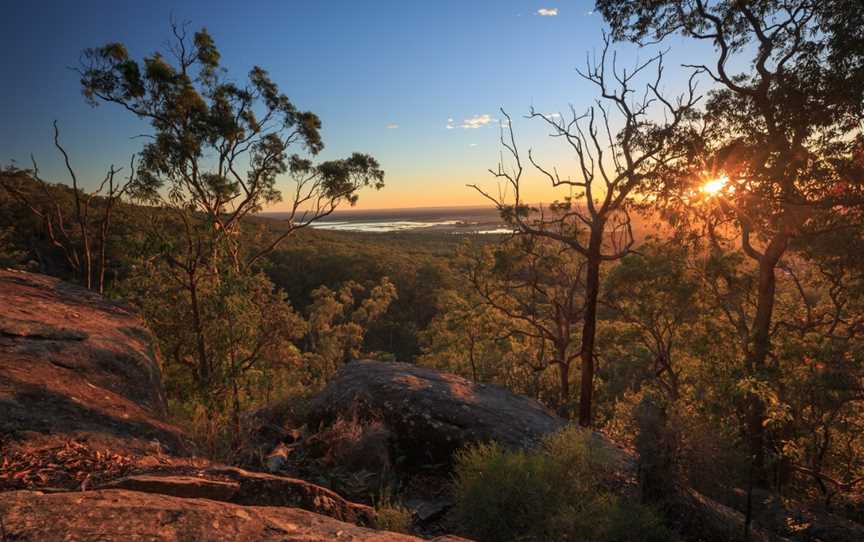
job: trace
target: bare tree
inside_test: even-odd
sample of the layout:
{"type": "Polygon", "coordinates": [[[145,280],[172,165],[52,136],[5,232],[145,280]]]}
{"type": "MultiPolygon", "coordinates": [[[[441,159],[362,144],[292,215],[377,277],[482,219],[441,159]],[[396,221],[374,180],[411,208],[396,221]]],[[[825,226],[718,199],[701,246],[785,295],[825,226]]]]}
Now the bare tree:
{"type": "Polygon", "coordinates": [[[86,193],[79,185],[78,177],[72,166],[69,154],[61,144],[59,127],[56,120],[53,125],[54,131],[53,143],[63,157],[65,167],[71,179],[72,213],[67,213],[64,197],[65,192],[53,187],[40,176],[38,164],[31,155],[32,169],[4,171],[0,176],[0,184],[4,189],[42,221],[45,234],[51,243],[63,253],[64,259],[76,278],[86,287],[103,293],[105,288],[105,273],[107,266],[107,250],[114,209],[134,184],[134,155],[130,176],[124,181],[115,180],[121,170],[110,166],[104,178],[95,190],[86,193]],[[39,197],[33,197],[22,182],[35,181],[39,188],[39,197]]]}
{"type": "Polygon", "coordinates": [[[581,115],[572,106],[570,119],[530,111],[528,118],[543,120],[551,130],[551,136],[563,139],[576,155],[579,171],[575,178],[562,178],[557,169],[540,166],[529,149],[528,161],[555,188],[566,187],[580,191],[574,196],[544,208],[532,209],[522,196],[523,163],[516,142],[510,117],[502,110],[507,122],[506,139],[502,133],[501,143],[513,162],[513,169],[507,170],[503,164],[490,172],[505,185],[496,196],[476,185],[470,185],[493,203],[505,218],[520,234],[554,239],[575,251],[586,259],[584,302],[580,353],[581,357],[581,377],[579,423],[584,426],[591,425],[597,307],[602,263],[619,259],[628,253],[635,242],[630,215],[632,197],[664,171],[688,155],[688,148],[675,144],[691,109],[698,101],[694,77],[690,78],[686,92],[674,99],[665,98],[659,87],[663,72],[663,52],[629,70],[618,69],[615,53],[610,53],[610,40],[604,36],[604,46],[600,58],[586,61],[586,70],[578,70],[579,74],[597,88],[600,98],[581,115]],[[654,77],[638,93],[635,85],[649,68],[656,70],[654,77]],[[623,128],[615,129],[615,122],[623,123],[623,128]],[[510,191],[514,200],[507,201],[510,191]]]}
{"type": "Polygon", "coordinates": [[[580,355],[576,335],[584,314],[584,282],[585,258],[546,238],[525,236],[513,238],[503,243],[490,255],[487,250],[473,256],[467,273],[473,287],[484,303],[511,321],[519,323],[519,329],[511,329],[508,333],[528,337],[539,346],[533,360],[528,360],[532,372],[539,373],[550,367],[557,368],[559,381],[557,405],[562,412],[568,407],[571,397],[571,367],[580,355]]]}

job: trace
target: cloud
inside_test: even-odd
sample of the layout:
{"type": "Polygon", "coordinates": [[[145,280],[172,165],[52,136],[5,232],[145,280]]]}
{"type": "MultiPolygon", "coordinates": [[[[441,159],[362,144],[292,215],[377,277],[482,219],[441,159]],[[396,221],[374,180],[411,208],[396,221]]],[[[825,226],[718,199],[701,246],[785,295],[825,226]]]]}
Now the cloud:
{"type": "Polygon", "coordinates": [[[399,125],[395,123],[390,123],[386,125],[387,130],[388,129],[395,129],[399,128],[399,125]]]}
{"type": "Polygon", "coordinates": [[[476,143],[471,143],[467,146],[472,147],[477,147],[478,144],[476,143]]]}
{"type": "Polygon", "coordinates": [[[536,13],[537,15],[542,16],[557,16],[559,12],[558,8],[540,8],[536,13]]]}
{"type": "Polygon", "coordinates": [[[454,128],[454,120],[452,117],[448,117],[447,122],[446,128],[449,130],[455,129],[454,128]]]}
{"type": "Polygon", "coordinates": [[[475,115],[469,118],[463,120],[460,127],[464,129],[476,129],[494,122],[491,116],[487,114],[483,114],[481,115],[475,115]]]}

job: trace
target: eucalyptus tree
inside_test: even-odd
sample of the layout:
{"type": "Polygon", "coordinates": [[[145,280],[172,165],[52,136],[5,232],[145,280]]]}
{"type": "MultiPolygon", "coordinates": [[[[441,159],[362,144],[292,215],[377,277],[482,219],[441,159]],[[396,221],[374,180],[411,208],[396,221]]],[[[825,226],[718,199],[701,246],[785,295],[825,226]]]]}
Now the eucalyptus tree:
{"type": "Polygon", "coordinates": [[[335,290],[322,285],[311,293],[312,301],[308,308],[308,330],[305,340],[307,344],[306,352],[310,373],[315,373],[312,380],[319,384],[326,382],[338,371],[341,366],[361,356],[364,340],[369,326],[382,317],[388,310],[392,302],[398,298],[395,285],[386,277],[382,277],[380,282],[368,289],[355,281],[348,281],[335,290]]]}
{"type": "Polygon", "coordinates": [[[523,159],[517,145],[510,116],[505,113],[506,132],[502,132],[501,143],[512,163],[508,169],[503,163],[490,173],[500,182],[497,194],[476,185],[471,185],[496,206],[506,220],[519,234],[555,240],[585,259],[582,326],[579,350],[581,361],[579,423],[584,426],[591,425],[595,363],[595,339],[597,327],[597,309],[603,263],[617,260],[628,254],[635,241],[630,213],[641,190],[662,171],[673,168],[692,153],[681,133],[690,129],[688,113],[699,100],[693,77],[683,93],[675,98],[665,96],[660,87],[664,68],[662,52],[628,70],[619,68],[615,54],[610,51],[610,40],[605,37],[601,57],[588,61],[579,74],[596,88],[598,99],[581,114],[572,105],[570,117],[539,113],[532,109],[527,117],[542,121],[550,130],[552,137],[563,140],[575,155],[577,166],[574,177],[562,176],[557,168],[540,165],[529,149],[528,162],[555,188],[568,188],[576,193],[546,207],[533,207],[524,198],[523,159]]]}
{"type": "Polygon", "coordinates": [[[261,67],[254,66],[242,84],[229,77],[211,35],[204,29],[189,35],[186,24],[172,24],[173,39],[167,51],[150,54],[139,61],[132,59],[123,43],[111,43],[84,51],[79,71],[83,95],[90,104],[112,103],[150,124],[138,166],[134,194],[143,202],[159,207],[152,213],[150,234],[159,248],[159,256],[174,286],[180,288],[188,302],[188,314],[178,315],[177,327],[189,326],[195,347],[195,380],[205,398],[221,375],[236,375],[232,359],[244,359],[242,367],[252,367],[268,340],[256,341],[242,352],[235,352],[207,332],[220,320],[231,321],[230,310],[237,305],[219,303],[228,313],[206,310],[204,297],[226,291],[222,281],[236,279],[238,285],[258,283],[245,278],[256,273],[262,258],[295,232],[332,213],[341,204],[354,204],[362,187],[382,188],[384,174],[374,157],[357,152],[346,158],[316,163],[311,159],[323,149],[320,117],[298,108],[261,67]],[[286,197],[287,216],[266,240],[251,244],[243,233],[248,218],[268,205],[281,202],[286,197]]]}
{"type": "Polygon", "coordinates": [[[855,0],[597,0],[597,9],[612,26],[613,37],[642,44],[659,42],[676,35],[710,44],[715,52],[710,61],[692,66],[714,85],[709,98],[700,113],[706,127],[700,161],[686,175],[668,175],[658,181],[658,203],[675,209],[679,219],[698,206],[713,250],[720,254],[736,246],[755,266],[755,306],[745,314],[742,364],[750,387],[746,410],[746,432],[758,482],[766,482],[766,402],[757,390],[770,378],[776,352],[772,346],[779,270],[796,246],[818,244],[825,235],[842,230],[847,237],[860,233],[859,210],[864,202],[864,177],[859,166],[864,143],[864,43],[859,32],[864,22],[864,5],[855,0]]]}
{"type": "Polygon", "coordinates": [[[521,336],[535,347],[529,359],[523,360],[533,373],[542,373],[550,368],[557,371],[557,396],[550,401],[564,414],[570,408],[572,368],[580,356],[578,333],[585,310],[583,297],[585,286],[585,259],[559,243],[542,237],[518,236],[506,240],[496,246],[481,247],[468,257],[466,273],[471,285],[483,304],[500,314],[511,327],[505,333],[521,336]]]}
{"type": "Polygon", "coordinates": [[[640,247],[639,252],[627,255],[620,263],[608,273],[604,286],[603,304],[610,309],[616,319],[634,328],[639,341],[652,356],[651,371],[654,379],[671,403],[681,396],[682,368],[675,362],[676,354],[687,336],[689,325],[697,319],[699,309],[697,303],[698,283],[687,268],[687,254],[685,248],[671,244],[650,243],[640,247]]]}

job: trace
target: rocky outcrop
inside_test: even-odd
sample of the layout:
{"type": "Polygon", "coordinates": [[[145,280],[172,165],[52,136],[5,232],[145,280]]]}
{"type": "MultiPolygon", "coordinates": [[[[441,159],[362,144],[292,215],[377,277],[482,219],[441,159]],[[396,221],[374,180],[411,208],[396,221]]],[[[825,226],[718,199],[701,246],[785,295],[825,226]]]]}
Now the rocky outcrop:
{"type": "Polygon", "coordinates": [[[330,424],[339,419],[377,420],[384,423],[392,434],[397,446],[413,463],[420,464],[449,461],[454,451],[472,443],[494,441],[507,447],[522,448],[533,446],[545,436],[563,427],[565,421],[551,414],[537,401],[515,395],[501,386],[476,384],[458,376],[411,364],[370,361],[355,361],[345,365],[322,393],[315,397],[310,406],[309,423],[312,428],[330,424]]]}
{"type": "MultiPolygon", "coordinates": [[[[309,512],[292,508],[245,506],[205,499],[185,499],[171,496],[122,490],[101,490],[73,493],[46,494],[30,491],[0,493],[0,508],[4,540],[43,542],[52,540],[81,541],[99,540],[104,542],[123,541],[225,541],[242,540],[247,542],[274,541],[328,542],[333,541],[413,542],[421,539],[406,535],[371,530],[309,512]]],[[[448,537],[437,540],[456,542],[458,538],[448,537]]]]}
{"type": "Polygon", "coordinates": [[[333,540],[409,540],[398,535],[378,534],[344,523],[374,525],[374,511],[370,507],[349,502],[331,490],[301,480],[218,465],[190,454],[194,451],[179,429],[165,421],[166,406],[154,338],[133,311],[87,290],[42,275],[0,270],[0,471],[0,514],[3,540],[236,540],[333,540]],[[16,490],[43,490],[52,494],[16,490]]]}
{"type": "Polygon", "coordinates": [[[107,482],[97,488],[102,489],[120,489],[161,494],[185,498],[202,498],[246,505],[281,507],[295,507],[321,514],[343,521],[370,526],[374,524],[375,517],[374,509],[368,506],[350,502],[331,490],[299,479],[247,471],[239,468],[223,466],[213,466],[191,474],[152,473],[132,475],[107,482]]]}
{"type": "Polygon", "coordinates": [[[0,269],[0,430],[5,446],[23,446],[28,449],[58,446],[71,439],[98,441],[98,447],[116,453],[144,452],[153,453],[154,449],[176,454],[185,453],[187,445],[178,429],[164,420],[166,406],[154,340],[141,320],[129,309],[82,288],[42,275],[0,269]]]}
{"type": "Polygon", "coordinates": [[[116,479],[102,484],[97,489],[118,489],[167,495],[183,498],[198,498],[229,502],[235,497],[239,490],[240,484],[234,481],[216,480],[197,476],[177,475],[139,474],[116,479]]]}

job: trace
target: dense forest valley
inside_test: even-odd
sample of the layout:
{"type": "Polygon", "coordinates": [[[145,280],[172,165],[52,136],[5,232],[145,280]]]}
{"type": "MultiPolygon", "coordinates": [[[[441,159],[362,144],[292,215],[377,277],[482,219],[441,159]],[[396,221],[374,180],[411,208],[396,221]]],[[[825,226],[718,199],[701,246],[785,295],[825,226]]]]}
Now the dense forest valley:
{"type": "MultiPolygon", "coordinates": [[[[277,502],[276,507],[296,507],[408,538],[491,541],[864,540],[864,189],[864,10],[858,1],[597,1],[608,31],[605,43],[580,74],[597,89],[596,103],[575,104],[571,118],[529,111],[527,121],[540,123],[573,154],[568,165],[545,164],[521,145],[508,113],[501,111],[501,165],[491,164],[489,183],[471,186],[496,213],[502,233],[420,229],[379,233],[315,228],[323,220],[389,185],[385,166],[366,153],[320,162],[322,120],[295,105],[261,67],[227,79],[216,40],[204,29],[173,22],[169,50],[136,60],[120,42],[85,50],[78,69],[85,101],[126,111],[150,132],[139,153],[98,180],[80,179],[58,123],[54,125],[54,148],[65,164],[67,179],[44,179],[37,162],[0,168],[0,284],[4,302],[0,319],[1,496],[0,541],[62,538],[26,518],[44,508],[39,499],[131,489],[156,495],[159,475],[207,478],[184,496],[230,502],[239,514],[264,514],[259,496],[291,480],[315,499],[277,502]],[[714,52],[676,95],[664,92],[662,52],[625,70],[613,51],[619,42],[660,42],[672,36],[711,43],[714,52]],[[73,415],[101,373],[106,397],[125,394],[136,401],[126,444],[97,444],[119,429],[96,429],[93,413],[73,415]],[[66,344],[125,329],[148,361],[129,362],[143,377],[104,360],[96,369],[73,369],[90,354],[63,354],[66,344]],[[24,388],[27,358],[50,359],[58,381],[87,377],[63,399],[46,399],[54,380],[24,388]],[[78,317],[57,325],[42,302],[142,321],[74,330],[78,317]],[[524,201],[529,170],[535,181],[568,191],[554,203],[524,201]],[[28,422],[43,406],[65,413],[62,423],[28,422]],[[134,398],[138,384],[157,390],[145,401],[134,398]],[[263,211],[276,204],[285,212],[269,217],[263,211]],[[231,497],[212,497],[233,483],[231,497]],[[727,68],[730,54],[746,59],[727,68]]],[[[223,530],[139,532],[134,539],[300,539],[240,530],[219,515],[223,530]]],[[[378,540],[351,525],[313,539],[378,540]]],[[[80,539],[125,539],[99,530],[81,531],[80,539]]]]}

